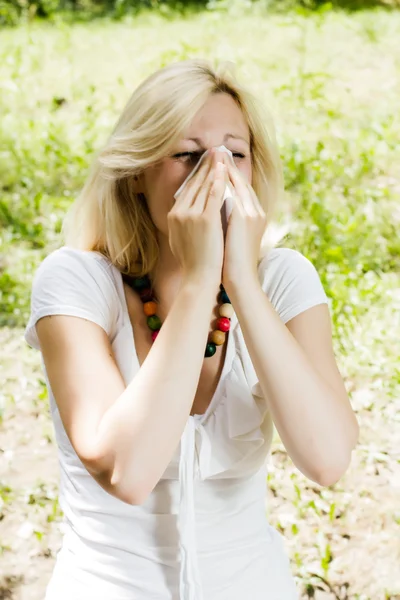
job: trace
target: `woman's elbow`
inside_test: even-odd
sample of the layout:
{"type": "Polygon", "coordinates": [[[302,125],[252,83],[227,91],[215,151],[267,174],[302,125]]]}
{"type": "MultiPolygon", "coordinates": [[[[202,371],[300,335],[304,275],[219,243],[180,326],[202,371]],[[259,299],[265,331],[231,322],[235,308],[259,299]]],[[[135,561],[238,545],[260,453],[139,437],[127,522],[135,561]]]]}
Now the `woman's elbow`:
{"type": "Polygon", "coordinates": [[[327,469],[320,472],[316,475],[312,477],[313,481],[322,487],[329,487],[334,485],[341,479],[345,472],[346,471],[339,471],[332,469],[327,469]]]}
{"type": "Polygon", "coordinates": [[[313,474],[312,479],[319,485],[323,487],[330,487],[337,483],[344,475],[348,469],[351,463],[352,453],[352,449],[349,449],[341,458],[341,460],[335,460],[335,462],[330,464],[320,465],[319,469],[313,474]]]}
{"type": "Polygon", "coordinates": [[[347,439],[342,440],[343,450],[342,454],[337,454],[333,463],[320,466],[320,467],[313,479],[320,485],[324,487],[329,487],[337,483],[341,479],[348,469],[351,463],[352,456],[352,452],[357,445],[359,437],[359,424],[354,414],[354,416],[349,433],[348,432],[347,439]]]}

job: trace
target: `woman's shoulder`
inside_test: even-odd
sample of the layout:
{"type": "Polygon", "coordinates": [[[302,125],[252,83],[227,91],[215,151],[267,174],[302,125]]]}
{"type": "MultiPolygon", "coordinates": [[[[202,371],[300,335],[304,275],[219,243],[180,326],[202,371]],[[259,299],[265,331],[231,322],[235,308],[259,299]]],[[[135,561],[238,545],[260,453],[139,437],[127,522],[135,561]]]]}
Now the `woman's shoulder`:
{"type": "Polygon", "coordinates": [[[107,258],[98,252],[84,251],[64,246],[49,253],[42,261],[36,271],[33,280],[31,294],[31,312],[27,328],[26,340],[34,347],[38,346],[35,330],[36,321],[45,316],[56,315],[66,315],[80,317],[94,322],[101,326],[111,336],[119,317],[121,303],[119,298],[118,287],[122,285],[115,273],[116,269],[107,258]]]}
{"type": "Polygon", "coordinates": [[[107,257],[97,251],[83,250],[67,246],[63,246],[50,252],[39,265],[34,275],[32,288],[51,285],[53,288],[60,285],[60,289],[66,287],[73,287],[79,289],[101,288],[104,294],[109,296],[119,292],[121,276],[118,270],[107,257]]]}
{"type": "Polygon", "coordinates": [[[97,251],[93,251],[83,250],[64,245],[50,252],[42,261],[39,265],[37,272],[45,271],[56,271],[65,269],[72,274],[74,272],[69,270],[72,266],[79,271],[84,270],[89,272],[102,270],[106,272],[112,272],[115,268],[106,256],[97,251]]]}
{"type": "Polygon", "coordinates": [[[264,255],[259,264],[258,271],[261,284],[272,304],[285,322],[292,318],[301,312],[315,305],[328,302],[320,277],[314,265],[303,253],[290,248],[280,247],[271,249],[264,255]]]}
{"type": "Polygon", "coordinates": [[[316,273],[316,270],[312,262],[303,254],[297,250],[285,247],[274,247],[265,252],[259,263],[258,271],[261,276],[263,281],[270,283],[278,278],[281,279],[300,272],[303,276],[312,273],[316,273]]]}
{"type": "Polygon", "coordinates": [[[262,265],[266,268],[276,267],[284,265],[289,266],[293,264],[306,263],[310,263],[309,259],[303,254],[299,251],[291,248],[285,247],[273,247],[266,251],[260,261],[260,266],[262,265]]]}

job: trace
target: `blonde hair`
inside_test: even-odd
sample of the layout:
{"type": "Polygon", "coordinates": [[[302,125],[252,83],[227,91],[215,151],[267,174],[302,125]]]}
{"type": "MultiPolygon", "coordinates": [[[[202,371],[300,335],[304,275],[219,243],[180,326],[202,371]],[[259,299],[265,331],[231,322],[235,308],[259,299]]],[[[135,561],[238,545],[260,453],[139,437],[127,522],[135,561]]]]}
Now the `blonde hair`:
{"type": "Polygon", "coordinates": [[[249,127],[252,162],[252,185],[270,223],[274,204],[282,189],[282,177],[280,160],[271,123],[265,111],[259,111],[254,96],[238,82],[233,74],[232,63],[226,62],[215,67],[207,60],[193,59],[172,64],[159,70],[146,79],[133,93],[105,146],[96,156],[89,175],[80,195],[72,205],[64,221],[62,231],[66,245],[83,250],[98,251],[107,257],[122,273],[133,276],[140,276],[152,272],[157,263],[159,252],[156,230],[143,195],[135,192],[134,179],[148,167],[168,155],[175,144],[181,139],[197,113],[205,103],[211,94],[224,93],[230,94],[241,109],[249,127]]]}

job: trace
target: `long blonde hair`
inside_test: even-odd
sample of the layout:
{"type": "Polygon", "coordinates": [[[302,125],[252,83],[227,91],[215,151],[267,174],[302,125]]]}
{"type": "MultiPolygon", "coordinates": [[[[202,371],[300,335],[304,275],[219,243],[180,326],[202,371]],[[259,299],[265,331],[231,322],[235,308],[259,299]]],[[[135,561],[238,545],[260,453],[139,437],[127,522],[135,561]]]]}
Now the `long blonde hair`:
{"type": "Polygon", "coordinates": [[[122,273],[133,276],[141,276],[154,270],[158,259],[159,250],[156,231],[143,194],[134,192],[133,180],[149,166],[169,155],[174,145],[181,139],[197,113],[211,94],[222,93],[230,94],[241,109],[249,127],[252,162],[252,185],[270,222],[274,203],[282,191],[282,176],[280,160],[271,123],[265,110],[260,111],[253,95],[240,84],[233,73],[232,63],[226,62],[214,67],[208,60],[194,59],[171,64],[159,70],[146,79],[133,93],[105,146],[96,156],[89,175],[80,195],[72,205],[65,218],[62,230],[66,245],[83,250],[102,252],[122,273]]]}

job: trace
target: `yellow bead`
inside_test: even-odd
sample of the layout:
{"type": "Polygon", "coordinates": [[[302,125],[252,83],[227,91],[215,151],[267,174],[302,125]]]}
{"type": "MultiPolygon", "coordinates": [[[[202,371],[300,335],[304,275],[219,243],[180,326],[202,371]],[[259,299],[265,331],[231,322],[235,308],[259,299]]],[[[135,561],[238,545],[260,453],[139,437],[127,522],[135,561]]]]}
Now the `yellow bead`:
{"type": "Polygon", "coordinates": [[[234,312],[233,306],[232,305],[228,303],[223,303],[219,308],[219,312],[220,316],[228,318],[230,318],[233,316],[234,312]]]}
{"type": "Polygon", "coordinates": [[[226,335],[225,333],[219,330],[214,330],[211,335],[210,338],[211,341],[218,346],[223,345],[225,341],[226,335]]]}

